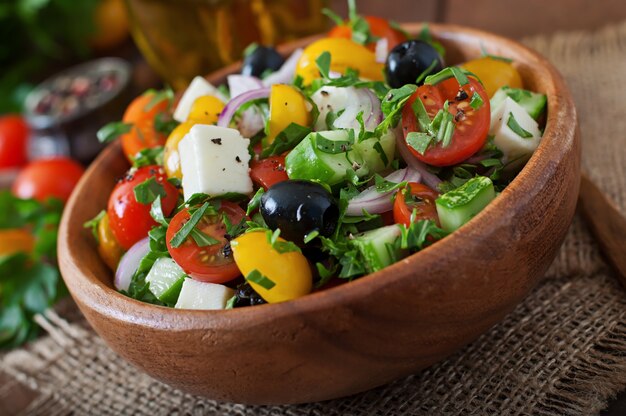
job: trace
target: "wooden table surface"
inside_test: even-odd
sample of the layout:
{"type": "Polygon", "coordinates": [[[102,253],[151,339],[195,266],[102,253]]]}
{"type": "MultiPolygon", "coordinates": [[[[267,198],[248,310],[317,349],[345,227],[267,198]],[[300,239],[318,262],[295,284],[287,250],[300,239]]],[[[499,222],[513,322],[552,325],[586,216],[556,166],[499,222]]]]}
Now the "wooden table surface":
{"type": "MultiPolygon", "coordinates": [[[[539,34],[548,34],[561,31],[599,28],[610,23],[626,20],[626,0],[527,0],[523,1],[501,0],[358,0],[359,11],[363,14],[375,15],[393,19],[400,22],[417,21],[447,22],[480,28],[514,38],[518,38],[539,34]]],[[[38,393],[19,383],[0,371],[0,415],[12,415],[18,413],[37,397],[38,393]]],[[[622,393],[602,415],[609,416],[626,415],[626,393],[622,393]]],[[[345,0],[331,0],[332,8],[344,16],[348,14],[345,0]]]]}

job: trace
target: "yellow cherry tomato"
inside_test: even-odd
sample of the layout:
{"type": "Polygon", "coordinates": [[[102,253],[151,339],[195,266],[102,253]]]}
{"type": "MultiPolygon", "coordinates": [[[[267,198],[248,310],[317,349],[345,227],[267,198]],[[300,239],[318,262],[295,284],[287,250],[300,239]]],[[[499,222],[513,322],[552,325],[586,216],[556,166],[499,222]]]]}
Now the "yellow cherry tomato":
{"type": "Polygon", "coordinates": [[[112,232],[110,228],[108,215],[106,213],[101,219],[97,227],[98,243],[98,251],[101,257],[110,268],[115,271],[124,252],[123,248],[119,244],[112,232]]]}
{"type": "MultiPolygon", "coordinates": [[[[292,251],[281,253],[274,249],[268,240],[267,233],[262,231],[257,231],[244,234],[238,237],[231,242],[232,249],[235,262],[243,275],[247,276],[255,270],[273,282],[274,286],[269,289],[260,284],[248,280],[253,289],[265,300],[270,303],[276,303],[298,298],[307,294],[312,290],[312,274],[305,256],[297,251],[292,251]]],[[[285,240],[279,237],[276,241],[285,243],[285,240]]]]}
{"type": "Polygon", "coordinates": [[[512,88],[524,88],[520,74],[511,63],[485,56],[481,58],[462,63],[461,67],[475,74],[483,84],[490,98],[492,97],[498,89],[504,86],[508,86],[512,88]]]}
{"type": "Polygon", "coordinates": [[[213,124],[217,122],[219,115],[225,107],[224,103],[216,97],[207,95],[208,96],[202,96],[196,99],[192,105],[190,112],[186,120],[199,124],[213,124]]]}
{"type": "Polygon", "coordinates": [[[344,74],[348,67],[359,71],[359,77],[376,81],[384,81],[383,68],[384,70],[384,64],[376,62],[375,53],[365,47],[345,38],[323,38],[313,43],[304,49],[303,53],[297,64],[296,71],[296,75],[300,75],[303,78],[304,84],[309,84],[315,79],[320,78],[320,74],[316,62],[317,58],[324,52],[329,51],[331,58],[330,70],[344,74]]]}
{"type": "Polygon", "coordinates": [[[270,100],[269,98],[270,107],[269,128],[268,143],[272,143],[276,136],[292,123],[295,123],[304,126],[308,126],[312,123],[311,116],[311,105],[298,90],[288,85],[280,84],[276,84],[271,87],[270,100]]]}
{"type": "Polygon", "coordinates": [[[187,121],[177,126],[170,134],[165,144],[163,158],[164,169],[168,177],[182,179],[182,173],[180,165],[180,158],[178,150],[178,145],[195,123],[190,121],[187,121]]]}
{"type": "Polygon", "coordinates": [[[0,255],[8,255],[20,252],[30,253],[34,249],[35,243],[35,239],[32,234],[25,230],[21,229],[5,229],[0,231],[0,255]]]}

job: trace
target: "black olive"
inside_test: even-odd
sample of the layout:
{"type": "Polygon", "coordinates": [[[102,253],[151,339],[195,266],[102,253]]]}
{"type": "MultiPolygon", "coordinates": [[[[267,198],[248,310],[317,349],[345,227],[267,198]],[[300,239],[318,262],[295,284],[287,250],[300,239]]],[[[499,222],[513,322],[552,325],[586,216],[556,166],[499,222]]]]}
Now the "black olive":
{"type": "Polygon", "coordinates": [[[272,185],[261,199],[260,211],[267,225],[273,230],[280,228],[282,237],[303,247],[305,236],[314,231],[323,236],[328,236],[332,234],[337,226],[339,211],[335,198],[320,184],[304,180],[288,180],[272,185]]]}
{"type": "Polygon", "coordinates": [[[284,64],[284,58],[273,48],[259,45],[249,54],[243,59],[243,65],[241,73],[244,75],[260,77],[266,70],[276,71],[284,64]]]}
{"type": "MultiPolygon", "coordinates": [[[[393,48],[389,54],[386,61],[385,72],[387,83],[395,89],[407,84],[416,84],[417,78],[435,62],[434,66],[427,74],[434,74],[442,70],[445,65],[442,58],[434,47],[428,43],[420,40],[410,40],[402,43],[393,48]]],[[[423,84],[423,79],[419,84],[423,84]]]]}
{"type": "Polygon", "coordinates": [[[235,291],[235,298],[234,307],[238,307],[251,306],[262,304],[267,302],[250,286],[248,282],[238,285],[235,291]]]}

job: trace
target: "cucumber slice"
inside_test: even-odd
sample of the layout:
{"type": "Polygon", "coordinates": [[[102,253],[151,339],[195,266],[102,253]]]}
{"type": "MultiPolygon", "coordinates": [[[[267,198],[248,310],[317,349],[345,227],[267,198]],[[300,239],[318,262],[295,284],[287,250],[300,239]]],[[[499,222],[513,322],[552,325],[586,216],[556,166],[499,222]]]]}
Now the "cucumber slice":
{"type": "Polygon", "coordinates": [[[401,236],[401,231],[399,225],[389,225],[359,234],[352,240],[352,244],[358,249],[365,259],[365,268],[370,273],[380,270],[395,262],[402,257],[403,251],[393,243],[401,236]]]}
{"type": "Polygon", "coordinates": [[[498,90],[490,100],[490,105],[493,113],[505,101],[506,97],[509,97],[521,106],[533,119],[537,120],[545,110],[547,102],[547,98],[546,95],[522,89],[512,88],[505,86],[498,90]]]}
{"type": "Polygon", "coordinates": [[[286,157],[286,170],[290,179],[297,179],[318,180],[333,186],[347,179],[346,170],[356,168],[355,172],[359,177],[366,176],[369,172],[359,152],[352,150],[346,152],[332,153],[326,152],[317,147],[322,141],[321,136],[326,142],[330,141],[338,143],[349,142],[349,133],[345,130],[317,132],[310,134],[295,147],[286,157]]]}
{"type": "Polygon", "coordinates": [[[495,198],[495,190],[492,182],[488,177],[478,176],[471,179],[461,186],[440,196],[436,201],[436,206],[441,226],[446,231],[451,232],[459,228],[479,212],[490,202],[495,198]]]}
{"type": "Polygon", "coordinates": [[[396,145],[396,137],[393,129],[389,129],[386,133],[379,138],[371,138],[354,144],[353,148],[359,152],[370,173],[379,173],[386,169],[390,165],[394,158],[396,145]],[[384,163],[384,159],[380,152],[382,150],[385,154],[387,164],[384,163]],[[379,143],[380,147],[376,145],[379,143]]]}
{"type": "Polygon", "coordinates": [[[185,278],[175,308],[184,309],[193,309],[210,310],[225,309],[227,301],[234,295],[234,291],[224,285],[201,282],[189,278],[185,278]]]}
{"type": "Polygon", "coordinates": [[[177,301],[185,277],[185,273],[175,261],[167,256],[156,260],[145,279],[146,282],[149,282],[149,290],[153,293],[156,298],[165,303],[172,304],[177,301]]]}

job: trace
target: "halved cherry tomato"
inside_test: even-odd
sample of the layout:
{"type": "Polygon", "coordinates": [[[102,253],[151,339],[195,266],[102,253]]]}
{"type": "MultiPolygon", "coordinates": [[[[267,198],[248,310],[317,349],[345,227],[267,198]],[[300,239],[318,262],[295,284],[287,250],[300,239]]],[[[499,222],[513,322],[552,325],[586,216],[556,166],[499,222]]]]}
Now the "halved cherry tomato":
{"type": "Polygon", "coordinates": [[[131,170],[126,175],[114,188],[109,198],[107,210],[111,230],[115,238],[125,250],[130,249],[135,243],[144,238],[153,226],[157,224],[150,214],[151,204],[143,204],[137,201],[134,191],[135,187],[152,178],[163,187],[165,194],[161,199],[162,210],[166,216],[170,214],[177,204],[178,196],[178,190],[168,181],[164,171],[160,166],[153,165],[131,170]]]}
{"type": "Polygon", "coordinates": [[[266,190],[270,187],[275,184],[289,179],[285,169],[285,158],[284,154],[279,156],[274,156],[259,160],[253,160],[250,167],[251,169],[250,176],[254,183],[262,187],[266,190]]]}
{"type": "Polygon", "coordinates": [[[13,254],[19,252],[29,253],[33,251],[35,244],[35,238],[31,233],[23,229],[2,229],[0,232],[0,256],[13,254]]]}
{"type": "Polygon", "coordinates": [[[426,220],[432,220],[439,224],[435,201],[439,195],[439,193],[425,185],[419,183],[411,182],[396,194],[393,209],[393,215],[395,223],[399,224],[403,224],[408,227],[411,223],[411,217],[415,209],[416,215],[413,221],[426,220]]]}
{"type": "Polygon", "coordinates": [[[280,84],[276,84],[271,87],[270,100],[269,98],[270,108],[268,143],[272,143],[276,136],[292,123],[298,124],[302,126],[309,126],[312,122],[310,113],[311,107],[302,94],[295,88],[288,85],[280,84]]]}
{"type": "Polygon", "coordinates": [[[233,258],[228,241],[225,237],[226,227],[223,220],[225,214],[232,224],[238,224],[245,216],[245,212],[236,204],[222,200],[218,215],[204,216],[196,227],[201,232],[219,241],[218,243],[202,247],[198,246],[193,238],[188,238],[178,247],[172,247],[171,240],[180,229],[186,224],[190,217],[189,210],[185,209],[176,214],[170,222],[166,235],[166,242],[169,253],[182,269],[193,278],[199,281],[214,283],[222,283],[232,280],[241,274],[233,258]]]}
{"type": "Polygon", "coordinates": [[[7,168],[18,167],[27,163],[27,154],[28,126],[22,117],[18,115],[7,115],[0,117],[0,169],[7,168]]]}
{"type": "MultiPolygon", "coordinates": [[[[395,29],[390,25],[389,21],[383,18],[374,16],[365,16],[364,18],[369,25],[371,34],[376,37],[387,40],[388,50],[390,50],[397,45],[407,40],[406,36],[402,31],[395,29]]],[[[334,28],[329,31],[328,36],[334,38],[343,38],[352,39],[352,29],[349,20],[342,25],[335,26],[334,28]]],[[[367,46],[371,51],[375,50],[376,42],[370,42],[367,46]]]]}
{"type": "Polygon", "coordinates": [[[504,86],[508,86],[512,88],[523,88],[521,76],[511,62],[507,62],[503,60],[486,56],[481,58],[469,61],[464,63],[460,66],[476,75],[481,81],[489,97],[492,97],[498,89],[504,86]]]}
{"type": "Polygon", "coordinates": [[[138,97],[133,100],[126,110],[123,119],[123,123],[129,123],[133,125],[131,131],[121,136],[121,141],[124,152],[128,160],[132,162],[133,157],[142,150],[164,145],[166,140],[166,135],[155,130],[155,118],[159,115],[166,118],[169,105],[168,99],[164,98],[155,103],[155,92],[149,91],[138,97]]]}
{"type": "Polygon", "coordinates": [[[124,251],[117,241],[111,230],[108,214],[105,214],[101,219],[97,227],[98,241],[98,251],[101,257],[111,270],[116,270],[119,261],[124,253],[124,251]]]}
{"type": "Polygon", "coordinates": [[[408,133],[420,131],[416,116],[413,109],[413,104],[417,98],[422,101],[431,121],[436,114],[443,107],[446,100],[449,104],[449,111],[454,117],[455,130],[450,142],[445,148],[440,142],[431,146],[422,154],[410,146],[406,146],[416,158],[428,164],[436,166],[449,166],[462,162],[482,148],[487,139],[490,123],[490,111],[489,98],[484,88],[475,78],[469,76],[469,83],[461,87],[456,79],[453,77],[434,85],[423,84],[409,99],[402,110],[402,124],[405,141],[408,133]],[[475,91],[484,102],[476,109],[469,105],[475,91]]]}
{"type": "Polygon", "coordinates": [[[73,189],[81,177],[84,171],[83,167],[76,162],[68,158],[55,157],[57,158],[42,159],[32,162],[23,169],[18,175],[12,187],[12,191],[17,197],[25,199],[32,198],[42,202],[51,197],[57,198],[64,202],[68,199],[73,189]]]}

